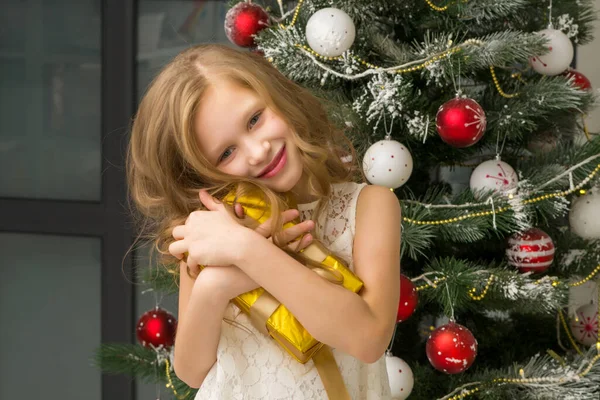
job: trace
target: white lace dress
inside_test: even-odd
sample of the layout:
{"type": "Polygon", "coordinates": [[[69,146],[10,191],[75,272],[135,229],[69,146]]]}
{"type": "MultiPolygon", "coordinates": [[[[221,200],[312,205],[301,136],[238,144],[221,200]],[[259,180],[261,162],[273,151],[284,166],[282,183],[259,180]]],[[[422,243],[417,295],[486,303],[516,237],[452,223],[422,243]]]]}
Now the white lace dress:
{"type": "MultiPolygon", "coordinates": [[[[217,360],[206,377],[195,398],[197,400],[285,399],[296,400],[326,400],[327,396],[317,371],[312,360],[304,364],[299,363],[281,349],[275,341],[257,331],[251,324],[247,316],[241,313],[236,306],[230,305],[227,310],[225,316],[243,325],[247,330],[236,327],[224,321],[217,353],[217,360]]],[[[349,260],[351,269],[352,252],[354,235],[356,202],[360,191],[366,184],[345,183],[333,185],[333,194],[327,210],[317,222],[320,226],[321,239],[328,248],[349,260]]],[[[366,364],[351,356],[333,348],[333,353],[341,372],[348,391],[353,400],[391,400],[385,360],[385,356],[373,364],[366,364]]],[[[298,205],[303,220],[311,218],[316,202],[298,205]]]]}

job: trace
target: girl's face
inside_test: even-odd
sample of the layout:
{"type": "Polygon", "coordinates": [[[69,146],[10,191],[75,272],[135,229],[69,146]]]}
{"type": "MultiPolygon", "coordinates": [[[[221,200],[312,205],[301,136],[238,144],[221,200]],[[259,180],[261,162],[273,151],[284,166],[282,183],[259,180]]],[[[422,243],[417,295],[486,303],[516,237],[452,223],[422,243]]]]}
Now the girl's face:
{"type": "Polygon", "coordinates": [[[299,150],[292,141],[292,131],[283,119],[267,106],[265,101],[251,90],[225,80],[221,80],[210,86],[205,93],[194,121],[194,126],[200,149],[212,165],[226,174],[242,177],[252,177],[258,179],[275,192],[286,192],[292,190],[300,181],[303,171],[299,150]]]}

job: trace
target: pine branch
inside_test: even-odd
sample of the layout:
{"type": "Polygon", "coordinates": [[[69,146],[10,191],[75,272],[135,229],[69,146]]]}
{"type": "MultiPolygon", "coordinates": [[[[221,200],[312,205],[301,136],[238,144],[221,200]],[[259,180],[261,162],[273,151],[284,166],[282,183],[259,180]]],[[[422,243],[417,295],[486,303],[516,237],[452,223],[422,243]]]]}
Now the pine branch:
{"type": "MultiPolygon", "coordinates": [[[[439,280],[435,287],[430,286],[420,291],[420,301],[427,303],[436,303],[444,310],[444,314],[448,316],[461,312],[478,311],[482,309],[500,311],[518,310],[523,314],[553,314],[567,303],[568,287],[564,285],[553,285],[551,276],[537,280],[528,274],[521,274],[516,269],[496,266],[494,262],[484,264],[447,257],[432,259],[428,265],[424,267],[424,272],[430,281],[439,280]],[[474,300],[473,296],[480,296],[485,292],[481,300],[474,300]]],[[[424,284],[420,280],[417,285],[424,284]]]]}
{"type": "Polygon", "coordinates": [[[96,352],[94,360],[96,366],[107,373],[116,374],[125,374],[140,379],[146,383],[161,384],[165,385],[172,384],[173,397],[179,400],[190,400],[194,399],[197,390],[191,388],[179,379],[172,369],[172,365],[169,360],[169,377],[166,372],[167,362],[170,358],[169,352],[163,349],[155,350],[136,345],[128,344],[103,344],[96,352]]]}

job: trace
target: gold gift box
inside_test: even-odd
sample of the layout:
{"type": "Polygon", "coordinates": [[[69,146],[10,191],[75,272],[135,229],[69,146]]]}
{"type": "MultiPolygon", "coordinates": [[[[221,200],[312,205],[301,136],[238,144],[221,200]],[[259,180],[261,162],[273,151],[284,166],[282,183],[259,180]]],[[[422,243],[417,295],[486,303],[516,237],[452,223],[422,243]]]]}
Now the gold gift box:
{"type": "MultiPolygon", "coordinates": [[[[324,346],[311,335],[285,306],[281,304],[261,287],[241,295],[231,301],[243,312],[250,316],[254,326],[274,339],[295,359],[301,363],[305,363],[312,358],[314,354],[324,346]]],[[[331,255],[327,249],[318,242],[313,242],[306,249],[302,250],[304,256],[320,264],[320,267],[309,267],[326,279],[341,285],[352,292],[357,293],[362,289],[363,283],[355,274],[350,271],[342,261],[331,255]]],[[[226,195],[223,201],[231,206],[236,201],[241,204],[247,216],[261,223],[265,222],[270,216],[270,211],[262,197],[262,192],[254,192],[249,195],[236,198],[233,192],[226,195]]],[[[300,221],[285,223],[283,228],[289,228],[300,221]]]]}

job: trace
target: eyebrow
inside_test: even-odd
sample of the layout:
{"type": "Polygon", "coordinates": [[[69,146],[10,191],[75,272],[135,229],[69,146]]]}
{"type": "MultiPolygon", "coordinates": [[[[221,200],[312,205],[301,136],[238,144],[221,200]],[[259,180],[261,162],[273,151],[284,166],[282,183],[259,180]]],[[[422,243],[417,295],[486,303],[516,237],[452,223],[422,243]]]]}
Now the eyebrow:
{"type": "MultiPolygon", "coordinates": [[[[260,102],[259,99],[253,99],[248,102],[248,106],[244,109],[242,113],[240,114],[242,118],[242,123],[244,123],[253,112],[254,109],[256,109],[260,102]]],[[[220,152],[224,144],[220,141],[217,145],[210,150],[209,154],[216,154],[216,158],[215,162],[219,162],[218,161],[221,155],[220,152]]]]}

